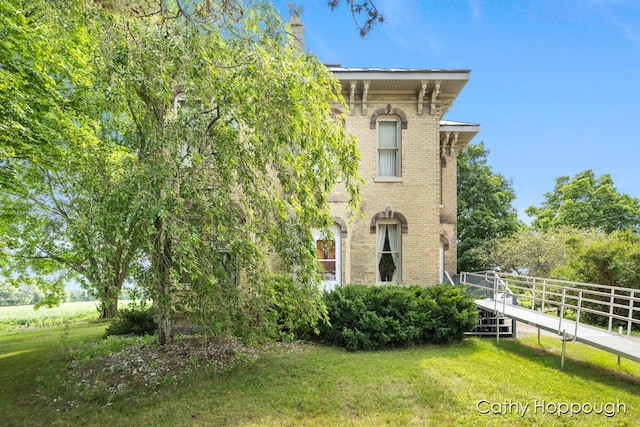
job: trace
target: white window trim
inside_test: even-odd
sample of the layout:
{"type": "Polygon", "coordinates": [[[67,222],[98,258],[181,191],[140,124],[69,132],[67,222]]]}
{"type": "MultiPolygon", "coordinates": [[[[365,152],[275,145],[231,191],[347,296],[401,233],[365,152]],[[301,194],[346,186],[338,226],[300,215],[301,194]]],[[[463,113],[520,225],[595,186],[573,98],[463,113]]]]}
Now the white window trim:
{"type": "Polygon", "coordinates": [[[400,118],[396,116],[381,116],[376,123],[376,177],[373,182],[403,182],[402,165],[402,127],[400,118]],[[386,148],[380,148],[380,138],[379,123],[381,122],[394,122],[396,125],[396,133],[397,131],[396,139],[397,143],[396,154],[396,176],[390,176],[380,175],[380,150],[386,150],[390,151],[392,149],[386,148]]]}
{"type": "Polygon", "coordinates": [[[404,178],[403,177],[391,176],[378,176],[374,178],[374,182],[378,183],[387,182],[391,183],[400,182],[404,182],[404,178]]]}
{"type": "Polygon", "coordinates": [[[337,224],[333,224],[330,228],[330,232],[329,236],[324,235],[320,230],[313,230],[313,235],[315,244],[320,240],[324,240],[328,237],[333,237],[335,241],[335,252],[336,274],[335,280],[326,280],[322,281],[322,290],[330,291],[342,284],[342,235],[340,226],[337,224]]]}

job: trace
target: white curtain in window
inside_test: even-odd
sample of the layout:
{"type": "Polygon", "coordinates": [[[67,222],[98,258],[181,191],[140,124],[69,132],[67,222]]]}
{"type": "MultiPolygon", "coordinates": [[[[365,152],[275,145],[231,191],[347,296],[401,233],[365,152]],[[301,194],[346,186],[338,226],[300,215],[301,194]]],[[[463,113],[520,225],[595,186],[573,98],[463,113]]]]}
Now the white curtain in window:
{"type": "Polygon", "coordinates": [[[396,176],[396,170],[397,160],[396,158],[398,145],[397,142],[397,122],[379,122],[379,148],[378,152],[379,162],[378,168],[379,176],[396,176]]]}
{"type": "Polygon", "coordinates": [[[396,267],[393,273],[392,280],[393,282],[397,282],[399,268],[398,233],[398,225],[388,225],[387,228],[389,239],[389,244],[392,257],[395,267],[396,267]]]}
{"type": "Polygon", "coordinates": [[[377,277],[377,282],[381,282],[380,269],[380,264],[382,257],[384,249],[385,240],[387,229],[387,225],[382,224],[378,225],[377,244],[378,251],[377,252],[377,261],[376,265],[377,277]]]}

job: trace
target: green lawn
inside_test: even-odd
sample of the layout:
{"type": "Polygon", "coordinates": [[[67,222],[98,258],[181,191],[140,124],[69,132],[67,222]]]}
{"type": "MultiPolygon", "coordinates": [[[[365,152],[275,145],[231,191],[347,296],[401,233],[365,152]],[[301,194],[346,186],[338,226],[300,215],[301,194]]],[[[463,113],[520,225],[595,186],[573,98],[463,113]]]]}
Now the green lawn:
{"type": "MultiPolygon", "coordinates": [[[[62,325],[67,322],[73,322],[91,320],[98,318],[99,312],[98,307],[100,302],[94,301],[87,301],[83,302],[73,302],[60,304],[60,306],[49,308],[43,307],[35,311],[32,305],[18,306],[4,306],[0,307],[0,330],[7,329],[29,327],[36,327],[62,325]]],[[[119,303],[120,308],[126,306],[130,301],[122,299],[119,303]]]]}
{"type": "Polygon", "coordinates": [[[434,346],[392,351],[349,353],[338,349],[319,346],[304,346],[299,350],[263,356],[255,362],[238,366],[222,373],[205,370],[178,385],[169,384],[156,395],[142,390],[124,401],[86,403],[67,412],[59,411],[51,399],[65,391],[59,389],[63,352],[76,344],[100,337],[107,324],[92,323],[0,333],[0,415],[3,425],[16,426],[266,426],[333,426],[432,425],[441,426],[566,425],[607,426],[636,425],[640,414],[640,365],[626,360],[618,367],[613,355],[578,344],[568,344],[565,370],[560,370],[560,340],[544,337],[540,347],[535,335],[516,341],[512,340],[468,339],[452,346],[434,346]],[[615,403],[617,413],[610,417],[603,414],[551,414],[554,405],[561,409],[596,403],[601,410],[603,403],[615,403]],[[522,417],[522,407],[516,405],[530,405],[522,417]],[[502,410],[503,414],[481,413],[502,410]]]}

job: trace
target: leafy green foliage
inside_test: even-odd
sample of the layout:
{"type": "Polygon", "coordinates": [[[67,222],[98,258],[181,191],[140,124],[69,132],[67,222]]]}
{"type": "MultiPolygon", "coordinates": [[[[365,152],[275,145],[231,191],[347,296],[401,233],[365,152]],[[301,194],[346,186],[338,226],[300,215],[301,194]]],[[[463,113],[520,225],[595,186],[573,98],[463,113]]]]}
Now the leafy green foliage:
{"type": "Polygon", "coordinates": [[[120,309],[117,315],[105,332],[105,337],[113,335],[129,335],[129,334],[141,336],[146,335],[151,335],[157,331],[157,325],[154,320],[153,307],[144,301],[137,303],[132,303],[125,307],[120,309]]]}
{"type": "Polygon", "coordinates": [[[509,236],[492,240],[485,245],[486,253],[484,251],[485,263],[505,272],[540,277],[551,277],[554,270],[564,265],[569,257],[569,249],[568,242],[578,239],[589,239],[593,233],[583,231],[567,227],[561,227],[544,231],[522,226],[517,232],[509,236]]]}
{"type": "Polygon", "coordinates": [[[333,115],[328,101],[342,102],[338,82],[316,58],[301,52],[288,38],[279,17],[269,4],[253,4],[242,13],[237,13],[244,3],[214,2],[192,2],[187,10],[181,3],[164,2],[135,8],[120,4],[111,9],[95,9],[95,18],[101,24],[101,73],[114,124],[105,123],[105,135],[118,134],[117,143],[138,155],[133,167],[139,174],[134,187],[140,220],[137,227],[145,262],[140,263],[147,291],[157,304],[161,343],[169,342],[172,312],[182,308],[202,322],[209,322],[211,332],[254,333],[260,337],[273,328],[267,284],[272,276],[271,259],[280,259],[277,270],[303,289],[311,289],[320,283],[310,229],[324,229],[331,223],[328,207],[328,194],[340,179],[350,196],[350,206],[355,210],[359,200],[358,153],[354,140],[333,115]],[[240,286],[232,286],[226,278],[216,253],[228,253],[244,276],[240,286]]]}
{"type": "Polygon", "coordinates": [[[96,22],[83,16],[84,5],[55,2],[15,2],[15,8],[2,18],[15,20],[8,31],[12,35],[6,40],[8,59],[0,58],[0,74],[7,74],[0,84],[0,122],[11,129],[1,132],[0,151],[7,151],[2,161],[2,171],[9,171],[0,182],[0,251],[4,262],[0,262],[0,272],[12,286],[34,285],[45,293],[37,304],[53,306],[63,301],[65,282],[74,279],[101,299],[103,317],[113,316],[117,309],[117,297],[139,248],[134,234],[137,209],[131,196],[136,193],[134,169],[130,163],[136,158],[117,142],[124,128],[115,129],[104,127],[105,123],[113,124],[114,120],[104,111],[113,105],[105,96],[97,68],[98,60],[96,22]]]}
{"type": "MultiPolygon", "coordinates": [[[[54,305],[61,300],[65,280],[75,279],[101,299],[104,317],[116,314],[118,294],[135,267],[144,286],[157,305],[161,343],[171,339],[170,323],[174,309],[186,309],[215,333],[261,334],[275,329],[269,285],[272,258],[281,260],[278,270],[303,290],[314,289],[320,281],[309,230],[329,227],[328,193],[340,181],[350,196],[349,204],[355,212],[359,201],[358,152],[355,142],[332,112],[329,102],[344,106],[338,82],[316,58],[300,51],[289,39],[278,14],[269,3],[216,1],[180,2],[101,2],[79,1],[71,8],[55,2],[37,2],[43,10],[19,9],[3,0],[9,37],[5,38],[10,58],[0,58],[2,65],[18,58],[16,72],[10,67],[0,69],[11,73],[0,90],[9,113],[45,102],[31,118],[40,119],[44,111],[63,113],[47,133],[33,121],[18,124],[33,129],[41,140],[55,141],[56,156],[48,156],[46,165],[25,153],[25,136],[13,131],[0,148],[8,153],[12,179],[0,195],[1,265],[4,275],[17,284],[35,284],[47,291],[42,304],[54,305]],[[242,285],[232,286],[220,266],[219,253],[230,254],[242,275],[242,285]],[[33,81],[37,99],[33,100],[23,71],[38,72],[33,81]],[[31,25],[27,16],[37,16],[43,26],[31,25]],[[53,58],[52,64],[39,65],[43,58],[53,58]],[[14,100],[6,94],[23,89],[14,100]],[[8,144],[15,139],[21,146],[8,144]]],[[[303,291],[315,299],[303,298],[297,302],[312,304],[307,312],[320,317],[318,292],[303,291]]],[[[11,116],[1,123],[18,123],[11,116]]]]}
{"type": "Polygon", "coordinates": [[[318,287],[302,287],[291,279],[277,274],[270,282],[269,290],[271,294],[270,303],[272,314],[276,318],[275,323],[277,330],[275,331],[280,339],[286,341],[298,338],[308,338],[319,333],[318,324],[328,321],[327,312],[318,287]]]}
{"type": "Polygon", "coordinates": [[[323,342],[344,347],[351,351],[360,350],[374,350],[386,348],[403,347],[428,343],[443,344],[462,339],[465,331],[471,330],[477,322],[477,310],[472,298],[464,294],[464,289],[442,285],[426,288],[416,286],[408,287],[389,285],[370,287],[359,285],[346,285],[324,295],[330,322],[320,327],[320,338],[323,342]]]}
{"type": "Polygon", "coordinates": [[[66,2],[0,0],[0,101],[0,188],[15,185],[22,181],[13,174],[25,164],[35,164],[52,169],[55,161],[63,157],[62,149],[91,138],[92,128],[83,106],[87,98],[86,89],[92,86],[90,80],[91,36],[83,22],[78,20],[74,11],[81,6],[76,1],[66,2]]]}
{"type": "Polygon", "coordinates": [[[494,172],[491,167],[487,165],[487,159],[489,152],[485,149],[484,143],[470,145],[458,155],[457,184],[458,240],[457,249],[458,271],[476,271],[489,269],[494,267],[482,256],[485,249],[484,244],[492,239],[508,236],[516,232],[520,224],[517,217],[517,213],[511,205],[516,196],[511,183],[503,176],[494,172]]]}
{"type": "MultiPolygon", "coordinates": [[[[616,231],[612,233],[600,233],[592,235],[590,239],[572,239],[569,243],[569,257],[566,264],[556,269],[553,273],[554,277],[568,280],[634,289],[640,289],[640,271],[638,267],[640,263],[640,237],[636,234],[626,231],[616,231]]],[[[589,323],[607,326],[607,320],[603,317],[584,312],[581,318],[589,323]]],[[[619,306],[613,308],[614,315],[629,316],[628,309],[619,306]]],[[[585,306],[591,306],[601,311],[608,312],[602,306],[592,302],[585,302],[585,306]]],[[[596,296],[592,299],[602,300],[606,303],[610,303],[610,297],[606,295],[596,296]]],[[[615,301],[619,305],[628,306],[628,301],[615,301]]],[[[626,327],[626,322],[614,321],[617,326],[618,322],[626,327]]],[[[634,317],[640,319],[640,313],[635,312],[634,317]]]]}
{"type": "Polygon", "coordinates": [[[553,191],[545,194],[545,199],[540,207],[530,206],[525,212],[533,218],[532,226],[537,229],[547,230],[561,226],[568,226],[584,230],[594,229],[609,233],[615,230],[632,230],[637,233],[640,229],[640,202],[635,198],[625,194],[618,193],[609,174],[596,177],[592,170],[586,170],[571,178],[567,176],[558,177],[553,191]]]}

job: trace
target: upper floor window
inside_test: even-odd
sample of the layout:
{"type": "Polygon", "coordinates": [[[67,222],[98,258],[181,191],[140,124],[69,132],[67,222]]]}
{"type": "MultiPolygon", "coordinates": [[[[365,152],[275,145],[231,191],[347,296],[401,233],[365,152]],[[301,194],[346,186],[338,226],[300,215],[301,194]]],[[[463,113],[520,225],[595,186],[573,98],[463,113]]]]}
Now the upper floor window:
{"type": "Polygon", "coordinates": [[[391,117],[386,117],[378,120],[377,124],[378,131],[377,154],[377,177],[401,177],[401,129],[400,122],[397,118],[391,117]]]}

